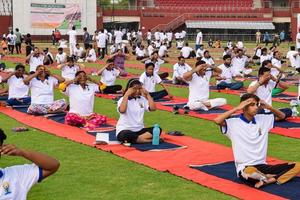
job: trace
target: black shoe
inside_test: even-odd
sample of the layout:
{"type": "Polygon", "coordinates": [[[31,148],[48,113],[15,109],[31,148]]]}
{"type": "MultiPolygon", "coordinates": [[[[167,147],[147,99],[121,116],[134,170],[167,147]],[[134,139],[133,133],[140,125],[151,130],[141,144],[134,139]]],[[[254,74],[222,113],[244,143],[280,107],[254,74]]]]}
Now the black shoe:
{"type": "Polygon", "coordinates": [[[173,113],[175,114],[179,114],[179,107],[176,105],[174,105],[173,108],[173,113]]]}
{"type": "Polygon", "coordinates": [[[189,114],[189,107],[185,106],[184,109],[184,114],[189,114]]]}

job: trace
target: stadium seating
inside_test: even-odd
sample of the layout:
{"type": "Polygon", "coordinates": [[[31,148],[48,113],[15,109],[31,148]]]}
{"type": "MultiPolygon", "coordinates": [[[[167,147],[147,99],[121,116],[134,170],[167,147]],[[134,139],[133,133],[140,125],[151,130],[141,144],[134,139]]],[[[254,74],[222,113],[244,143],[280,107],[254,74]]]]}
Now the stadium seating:
{"type": "Polygon", "coordinates": [[[0,15],[3,16],[8,16],[12,15],[12,0],[0,0],[0,15]]]}

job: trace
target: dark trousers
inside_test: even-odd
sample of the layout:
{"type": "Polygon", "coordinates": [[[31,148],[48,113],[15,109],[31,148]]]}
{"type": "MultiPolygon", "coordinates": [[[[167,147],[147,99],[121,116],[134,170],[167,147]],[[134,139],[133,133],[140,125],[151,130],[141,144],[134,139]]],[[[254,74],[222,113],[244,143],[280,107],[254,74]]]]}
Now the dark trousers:
{"type": "Polygon", "coordinates": [[[167,72],[163,72],[165,73],[158,74],[161,79],[166,79],[169,75],[169,73],[167,72]]]}
{"type": "MultiPolygon", "coordinates": [[[[289,108],[280,108],[282,109],[278,109],[285,114],[285,119],[292,116],[292,110],[289,108]]],[[[264,109],[260,109],[257,114],[267,114],[265,110],[264,109]]]]}
{"type": "Polygon", "coordinates": [[[103,59],[105,56],[105,48],[98,48],[98,56],[101,58],[99,59],[103,59]]]}
{"type": "MultiPolygon", "coordinates": [[[[148,128],[144,128],[139,131],[133,132],[135,131],[126,130],[120,131],[117,136],[117,138],[120,142],[137,143],[137,138],[141,135],[147,132],[151,133],[152,135],[153,131],[153,128],[155,127],[150,127],[148,128]]],[[[162,130],[160,127],[160,134],[162,130]]]]}
{"type": "Polygon", "coordinates": [[[112,86],[107,86],[103,91],[104,94],[115,94],[119,91],[122,90],[122,86],[120,85],[114,85],[112,86]]]}
{"type": "Polygon", "coordinates": [[[31,53],[32,49],[32,46],[28,45],[26,47],[26,56],[27,56],[31,53]]]}
{"type": "Polygon", "coordinates": [[[22,52],[21,47],[21,43],[16,43],[15,45],[17,54],[21,54],[22,52]]]}
{"type": "Polygon", "coordinates": [[[15,98],[11,98],[7,100],[7,104],[10,106],[19,105],[30,105],[31,101],[31,97],[26,97],[24,98],[17,99],[15,98]]]}
{"type": "Polygon", "coordinates": [[[165,90],[160,90],[162,91],[154,92],[149,93],[151,97],[152,97],[154,101],[157,100],[161,99],[168,95],[167,91],[165,90]]]}
{"type": "Polygon", "coordinates": [[[14,45],[8,45],[8,48],[11,54],[15,53],[14,52],[14,45]]]}
{"type": "Polygon", "coordinates": [[[220,82],[217,86],[217,89],[224,89],[228,88],[232,90],[238,90],[243,87],[243,82],[227,83],[224,81],[220,82]]]}

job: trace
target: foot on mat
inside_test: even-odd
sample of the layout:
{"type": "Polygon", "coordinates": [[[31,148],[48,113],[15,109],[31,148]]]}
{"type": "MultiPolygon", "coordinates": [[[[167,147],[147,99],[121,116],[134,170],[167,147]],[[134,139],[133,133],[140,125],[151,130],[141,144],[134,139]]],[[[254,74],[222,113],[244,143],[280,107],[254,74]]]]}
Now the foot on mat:
{"type": "Polygon", "coordinates": [[[175,114],[179,114],[179,107],[176,105],[174,105],[173,108],[173,113],[175,114]]]}

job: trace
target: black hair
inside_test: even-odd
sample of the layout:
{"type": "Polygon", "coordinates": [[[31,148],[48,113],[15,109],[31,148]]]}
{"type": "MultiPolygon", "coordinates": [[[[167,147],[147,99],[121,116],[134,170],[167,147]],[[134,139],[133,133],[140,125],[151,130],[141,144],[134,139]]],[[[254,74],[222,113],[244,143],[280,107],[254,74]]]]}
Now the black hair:
{"type": "Polygon", "coordinates": [[[59,49],[58,47],[58,51],[63,51],[63,48],[60,47],[59,49]]]}
{"type": "Polygon", "coordinates": [[[86,76],[86,72],[81,70],[81,71],[76,72],[75,77],[77,77],[80,73],[84,73],[86,76]]]}
{"type": "Polygon", "coordinates": [[[158,54],[158,51],[154,51],[150,54],[153,56],[154,54],[158,54]]]}
{"type": "Polygon", "coordinates": [[[87,27],[84,27],[83,30],[86,31],[87,31],[87,27]]]}
{"type": "Polygon", "coordinates": [[[77,28],[74,26],[72,26],[72,30],[75,30],[77,28]]]}
{"type": "Polygon", "coordinates": [[[133,78],[129,80],[127,84],[124,92],[123,95],[127,92],[127,90],[135,85],[142,85],[142,83],[138,80],[140,79],[134,78],[133,78]]]}
{"type": "Polygon", "coordinates": [[[295,46],[291,46],[290,49],[290,50],[295,51],[295,46]]]}
{"type": "Polygon", "coordinates": [[[114,62],[114,58],[111,58],[107,59],[106,63],[113,63],[114,62]]]}
{"type": "Polygon", "coordinates": [[[206,49],[203,54],[204,55],[207,53],[209,53],[208,49],[207,51],[206,49]]]}
{"type": "Polygon", "coordinates": [[[150,62],[145,64],[145,69],[147,69],[151,66],[153,66],[153,69],[155,67],[154,63],[150,62]]]}
{"type": "Polygon", "coordinates": [[[256,102],[259,102],[260,100],[258,96],[254,94],[247,93],[243,95],[242,94],[240,101],[241,102],[245,101],[252,98],[255,99],[256,102]]]}
{"type": "Polygon", "coordinates": [[[0,131],[0,145],[2,145],[4,141],[7,137],[3,130],[1,128],[0,131]]]}
{"type": "Polygon", "coordinates": [[[206,64],[206,62],[202,60],[200,60],[196,62],[195,67],[200,66],[198,65],[206,64]]]}
{"type": "Polygon", "coordinates": [[[227,54],[223,56],[223,57],[224,62],[226,59],[231,58],[231,56],[227,54]]]}
{"type": "Polygon", "coordinates": [[[267,48],[263,48],[261,51],[263,52],[267,52],[268,51],[267,48]]]}
{"type": "Polygon", "coordinates": [[[22,64],[20,63],[15,66],[15,70],[21,69],[19,68],[25,69],[25,66],[22,64]]]}
{"type": "Polygon", "coordinates": [[[239,49],[241,48],[237,49],[237,53],[238,52],[242,51],[243,53],[243,49],[239,49]]]}
{"type": "Polygon", "coordinates": [[[74,62],[75,61],[73,57],[72,56],[68,56],[67,58],[67,62],[74,62]]]}
{"type": "Polygon", "coordinates": [[[279,53],[279,51],[275,51],[273,54],[274,58],[275,56],[275,55],[279,53]]]}
{"type": "Polygon", "coordinates": [[[17,33],[19,30],[17,27],[16,29],[15,29],[17,33]]]}
{"type": "Polygon", "coordinates": [[[260,76],[264,74],[266,72],[272,71],[271,70],[271,69],[267,67],[260,67],[258,71],[258,75],[260,76]]]}
{"type": "Polygon", "coordinates": [[[269,60],[265,60],[264,62],[263,60],[261,67],[266,67],[269,63],[273,63],[269,60]]]}
{"type": "Polygon", "coordinates": [[[184,59],[184,57],[182,56],[178,56],[178,60],[184,59]]]}

